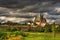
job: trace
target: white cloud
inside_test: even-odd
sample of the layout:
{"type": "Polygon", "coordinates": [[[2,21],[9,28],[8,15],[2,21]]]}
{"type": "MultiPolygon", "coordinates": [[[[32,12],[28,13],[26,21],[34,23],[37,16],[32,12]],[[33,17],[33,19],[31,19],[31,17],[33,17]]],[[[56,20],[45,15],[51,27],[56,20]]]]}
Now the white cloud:
{"type": "Polygon", "coordinates": [[[1,16],[0,18],[1,20],[0,21],[5,20],[2,22],[9,21],[18,23],[26,21],[34,21],[34,18],[21,18],[11,17],[7,17],[1,16]]]}

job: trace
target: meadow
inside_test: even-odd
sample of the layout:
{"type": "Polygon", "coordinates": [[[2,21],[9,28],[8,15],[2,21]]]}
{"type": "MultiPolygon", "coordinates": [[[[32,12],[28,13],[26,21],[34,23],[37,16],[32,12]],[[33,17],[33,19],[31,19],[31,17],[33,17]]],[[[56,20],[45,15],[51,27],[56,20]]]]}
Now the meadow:
{"type": "MultiPolygon", "coordinates": [[[[27,37],[25,37],[25,40],[60,40],[60,35],[59,37],[60,33],[59,35],[55,35],[55,38],[53,34],[54,33],[29,33],[31,34],[27,37]]],[[[58,34],[58,33],[57,32],[57,34],[58,34]]]]}
{"type": "MultiPolygon", "coordinates": [[[[2,27],[0,28],[0,40],[60,40],[60,26],[58,28],[55,28],[55,26],[53,26],[51,27],[51,26],[47,26],[43,28],[42,27],[35,28],[35,30],[32,29],[30,30],[30,28],[29,28],[29,31],[23,31],[22,29],[21,30],[18,30],[19,27],[16,26],[16,28],[12,26],[8,28],[7,27],[2,27]],[[38,29],[37,31],[36,29],[38,29]]],[[[28,27],[29,27],[29,26],[28,27]]],[[[25,28],[25,27],[24,27],[25,28]]]]}
{"type": "Polygon", "coordinates": [[[34,32],[29,32],[17,31],[11,32],[3,30],[5,31],[2,31],[1,29],[0,34],[0,40],[60,40],[60,33],[55,33],[55,34],[51,32],[52,33],[46,33],[34,32]]]}

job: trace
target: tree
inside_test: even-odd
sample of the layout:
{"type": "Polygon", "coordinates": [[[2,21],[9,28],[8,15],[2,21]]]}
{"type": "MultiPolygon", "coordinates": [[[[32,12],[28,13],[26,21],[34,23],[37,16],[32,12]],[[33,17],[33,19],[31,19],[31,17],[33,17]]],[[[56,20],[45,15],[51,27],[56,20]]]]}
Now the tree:
{"type": "Polygon", "coordinates": [[[51,25],[47,24],[46,24],[44,28],[45,28],[45,31],[43,32],[52,32],[52,28],[51,25]]]}

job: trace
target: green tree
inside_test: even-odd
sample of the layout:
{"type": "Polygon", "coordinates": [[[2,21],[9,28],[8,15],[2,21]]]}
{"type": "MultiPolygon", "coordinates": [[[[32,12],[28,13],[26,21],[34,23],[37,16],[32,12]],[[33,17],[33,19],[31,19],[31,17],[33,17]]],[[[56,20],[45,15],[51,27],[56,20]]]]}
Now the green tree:
{"type": "Polygon", "coordinates": [[[47,24],[45,26],[45,31],[43,32],[52,32],[52,28],[51,25],[47,24]]]}

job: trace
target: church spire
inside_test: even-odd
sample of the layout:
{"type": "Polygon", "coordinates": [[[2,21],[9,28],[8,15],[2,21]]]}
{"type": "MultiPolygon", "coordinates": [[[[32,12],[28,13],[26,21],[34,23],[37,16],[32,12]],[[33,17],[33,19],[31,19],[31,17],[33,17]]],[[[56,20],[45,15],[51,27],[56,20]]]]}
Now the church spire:
{"type": "Polygon", "coordinates": [[[43,19],[43,14],[41,12],[40,17],[42,21],[43,19]]]}

